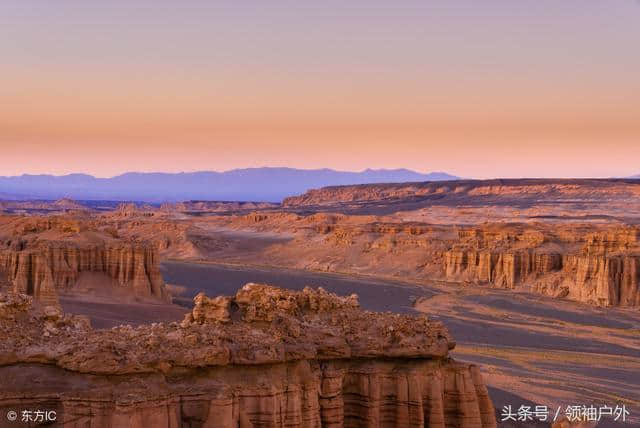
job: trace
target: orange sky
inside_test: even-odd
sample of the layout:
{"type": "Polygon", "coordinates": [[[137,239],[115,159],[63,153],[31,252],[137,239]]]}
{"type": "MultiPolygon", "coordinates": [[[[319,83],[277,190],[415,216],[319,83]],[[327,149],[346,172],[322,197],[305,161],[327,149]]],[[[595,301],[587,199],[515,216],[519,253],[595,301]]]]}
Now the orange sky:
{"type": "Polygon", "coordinates": [[[403,2],[394,10],[374,0],[367,8],[347,7],[331,0],[322,6],[304,6],[305,2],[277,2],[270,8],[222,2],[215,8],[203,2],[189,9],[178,8],[178,2],[118,2],[98,8],[70,0],[54,6],[28,1],[7,1],[0,5],[0,52],[4,52],[0,98],[0,174],[83,172],[106,177],[126,171],[171,171],[220,170],[252,166],[329,167],[350,170],[405,167],[421,171],[442,170],[465,177],[522,176],[621,176],[640,173],[640,57],[635,54],[640,36],[640,8],[634,1],[582,2],[525,1],[531,8],[514,7],[512,2],[494,0],[482,5],[469,1],[403,2]]]}

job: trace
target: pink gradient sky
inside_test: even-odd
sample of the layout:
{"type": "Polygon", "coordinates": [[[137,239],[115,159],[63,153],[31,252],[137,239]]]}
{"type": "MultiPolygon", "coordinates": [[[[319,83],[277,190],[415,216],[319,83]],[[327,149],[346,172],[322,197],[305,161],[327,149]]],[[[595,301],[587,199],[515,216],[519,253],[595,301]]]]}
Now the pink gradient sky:
{"type": "Polygon", "coordinates": [[[0,3],[0,175],[83,172],[106,177],[127,171],[171,171],[216,170],[256,166],[328,167],[349,170],[405,167],[420,171],[442,170],[466,177],[623,176],[640,173],[640,5],[634,0],[587,1],[582,0],[386,1],[348,2],[340,1],[196,1],[136,0],[111,2],[7,0],[0,3]]]}

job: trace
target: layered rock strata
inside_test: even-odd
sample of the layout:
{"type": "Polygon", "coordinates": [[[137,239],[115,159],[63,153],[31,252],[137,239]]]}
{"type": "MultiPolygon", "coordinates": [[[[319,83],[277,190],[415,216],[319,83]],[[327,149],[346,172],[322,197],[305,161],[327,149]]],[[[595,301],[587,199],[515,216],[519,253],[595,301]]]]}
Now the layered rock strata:
{"type": "Polygon", "coordinates": [[[380,314],[360,311],[356,296],[338,297],[319,289],[294,292],[249,283],[233,297],[208,298],[200,294],[184,322],[93,331],[81,319],[52,313],[33,316],[27,297],[0,297],[0,333],[11,339],[0,343],[0,375],[5,381],[0,389],[0,409],[44,407],[57,410],[61,427],[259,427],[496,427],[494,410],[477,368],[452,361],[447,354],[455,345],[443,325],[424,316],[380,314]],[[35,376],[44,381],[39,384],[27,381],[35,376]]]}
{"type": "Polygon", "coordinates": [[[144,242],[117,238],[117,232],[111,233],[102,231],[94,222],[63,217],[35,218],[7,217],[11,221],[5,227],[7,231],[5,235],[0,234],[0,284],[10,288],[15,292],[33,296],[45,305],[56,304],[58,291],[72,291],[82,273],[87,272],[102,274],[131,295],[144,298],[169,299],[158,265],[159,259],[157,250],[151,245],[144,242]]]}
{"type": "Polygon", "coordinates": [[[535,251],[497,252],[468,250],[445,252],[444,278],[450,280],[460,280],[491,284],[496,287],[512,289],[529,286],[535,292],[556,297],[566,297],[570,299],[602,306],[640,306],[640,256],[597,256],[551,253],[539,253],[535,251]]]}
{"type": "Polygon", "coordinates": [[[471,242],[467,239],[470,234],[468,230],[459,232],[459,248],[444,252],[444,277],[449,279],[488,283],[496,287],[512,289],[520,287],[528,287],[537,292],[556,297],[567,297],[573,300],[604,306],[640,306],[640,229],[622,227],[584,234],[577,231],[560,236],[539,232],[521,231],[490,240],[476,229],[471,242]],[[558,244],[562,244],[567,249],[562,252],[558,244]],[[572,251],[571,244],[579,246],[572,251]],[[555,244],[555,249],[547,244],[551,243],[555,244]]]}
{"type": "Polygon", "coordinates": [[[627,225],[557,224],[517,224],[491,223],[475,226],[437,225],[420,222],[380,221],[377,217],[319,213],[309,215],[261,212],[217,221],[229,229],[252,230],[261,233],[292,234],[295,238],[261,249],[249,249],[231,259],[223,252],[211,253],[211,258],[241,263],[267,264],[308,269],[407,277],[420,280],[438,280],[484,285],[508,289],[524,289],[550,296],[564,298],[600,306],[623,306],[640,307],[640,227],[627,225]]]}
{"type": "Polygon", "coordinates": [[[301,195],[285,198],[282,205],[287,208],[334,205],[344,203],[360,203],[406,201],[434,198],[448,198],[454,200],[480,198],[490,202],[489,197],[506,197],[523,200],[559,200],[570,198],[575,200],[603,202],[614,199],[630,199],[637,201],[640,196],[640,180],[636,179],[494,179],[492,180],[466,180],[355,185],[331,186],[310,190],[301,195]]]}
{"type": "Polygon", "coordinates": [[[12,285],[15,292],[31,295],[46,304],[53,304],[56,300],[56,290],[72,290],[82,272],[93,272],[102,273],[117,281],[118,285],[129,289],[137,297],[156,297],[164,300],[169,299],[159,270],[157,254],[152,248],[141,245],[128,244],[112,247],[102,246],[78,247],[71,244],[48,244],[37,248],[27,249],[20,251],[0,251],[0,270],[4,271],[6,278],[12,285]]]}

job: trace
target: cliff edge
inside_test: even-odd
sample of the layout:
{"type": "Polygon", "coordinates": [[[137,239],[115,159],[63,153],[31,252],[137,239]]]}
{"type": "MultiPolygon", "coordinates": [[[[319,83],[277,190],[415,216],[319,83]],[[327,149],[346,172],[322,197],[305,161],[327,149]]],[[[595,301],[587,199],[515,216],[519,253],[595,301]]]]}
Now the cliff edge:
{"type": "Polygon", "coordinates": [[[36,407],[56,408],[60,427],[129,427],[339,427],[496,427],[494,410],[477,367],[454,362],[447,354],[455,345],[444,325],[427,317],[373,313],[360,310],[356,296],[338,297],[321,289],[296,292],[249,283],[234,296],[209,298],[200,293],[195,299],[195,306],[182,323],[156,324],[134,328],[127,326],[106,330],[92,330],[84,318],[63,315],[50,306],[37,313],[27,295],[0,295],[0,334],[9,339],[0,343],[0,375],[4,380],[0,393],[0,410],[36,407]]]}

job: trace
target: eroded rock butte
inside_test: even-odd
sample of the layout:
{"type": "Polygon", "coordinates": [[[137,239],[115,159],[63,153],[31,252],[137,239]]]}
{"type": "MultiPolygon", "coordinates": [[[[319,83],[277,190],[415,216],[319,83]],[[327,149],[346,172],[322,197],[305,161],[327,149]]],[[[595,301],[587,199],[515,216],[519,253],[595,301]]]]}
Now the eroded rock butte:
{"type": "Polygon", "coordinates": [[[101,287],[113,286],[123,289],[138,298],[153,298],[166,301],[170,300],[158,267],[159,260],[156,249],[143,242],[118,238],[116,232],[107,227],[101,228],[95,222],[71,217],[0,217],[0,287],[10,288],[15,292],[31,295],[46,305],[58,305],[58,292],[73,292],[81,274],[85,272],[102,275],[107,281],[98,282],[101,287]]]}
{"type": "Polygon", "coordinates": [[[496,427],[494,410],[477,367],[455,362],[447,354],[455,345],[444,325],[426,317],[375,313],[359,310],[357,296],[339,297],[318,288],[295,292],[258,284],[246,284],[235,296],[210,298],[198,294],[193,311],[181,323],[155,324],[135,328],[123,326],[108,330],[92,330],[83,317],[65,315],[50,307],[40,308],[30,297],[19,294],[0,295],[0,334],[6,339],[0,342],[0,409],[40,407],[56,408],[63,427],[285,427],[496,427]]]}

